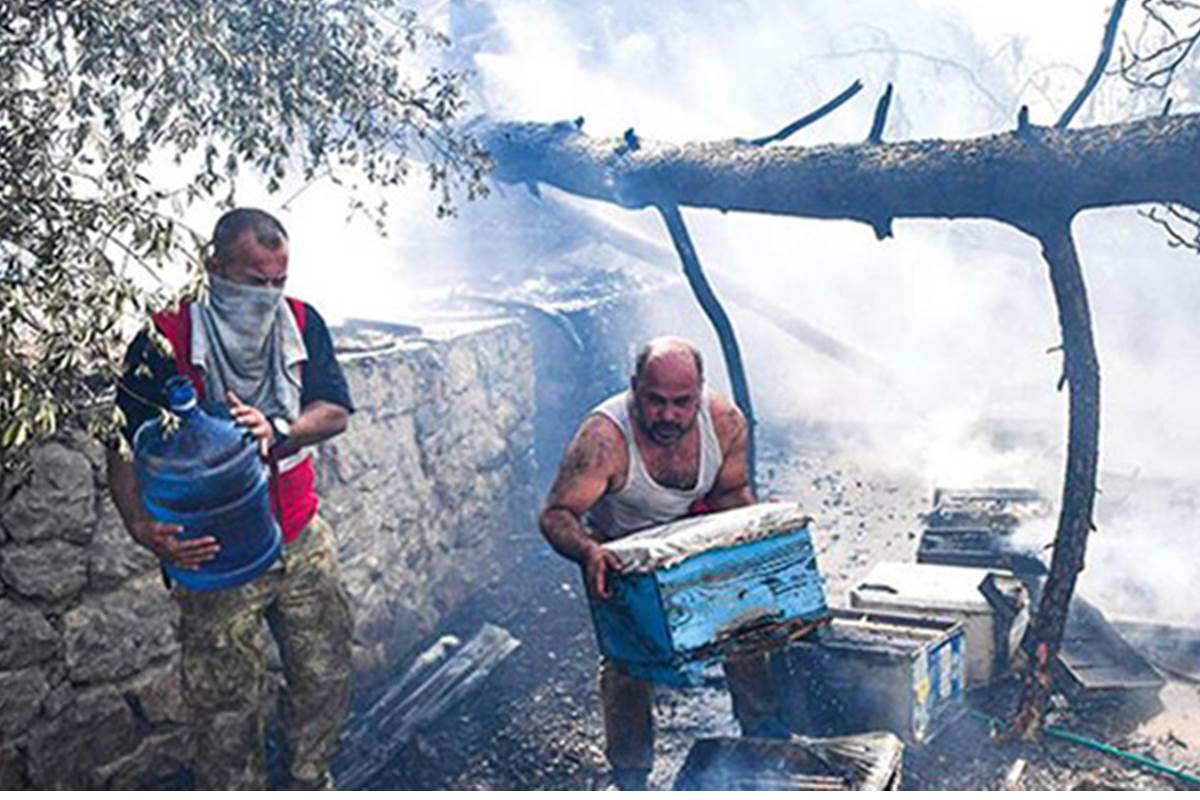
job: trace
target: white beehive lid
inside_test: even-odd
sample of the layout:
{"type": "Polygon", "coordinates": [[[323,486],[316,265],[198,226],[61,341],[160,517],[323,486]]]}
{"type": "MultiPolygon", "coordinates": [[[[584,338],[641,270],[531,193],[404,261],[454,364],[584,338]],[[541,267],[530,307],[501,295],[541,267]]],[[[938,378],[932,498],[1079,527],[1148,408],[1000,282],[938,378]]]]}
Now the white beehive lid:
{"type": "Polygon", "coordinates": [[[647,572],[672,566],[700,553],[714,549],[730,547],[799,528],[811,521],[798,504],[791,502],[770,502],[684,519],[647,529],[608,543],[603,546],[619,558],[624,572],[647,572]]]}
{"type": "Polygon", "coordinates": [[[918,563],[885,562],[876,565],[866,577],[852,590],[852,595],[860,599],[899,608],[990,613],[991,606],[979,588],[990,574],[1010,575],[1007,571],[989,568],[980,568],[918,563]]]}

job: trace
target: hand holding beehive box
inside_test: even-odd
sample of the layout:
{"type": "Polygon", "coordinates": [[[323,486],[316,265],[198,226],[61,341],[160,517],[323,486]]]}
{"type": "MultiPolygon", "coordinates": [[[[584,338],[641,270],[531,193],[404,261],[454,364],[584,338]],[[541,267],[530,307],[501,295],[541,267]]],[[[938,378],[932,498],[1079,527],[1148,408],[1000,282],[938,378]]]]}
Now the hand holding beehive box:
{"type": "Polygon", "coordinates": [[[600,651],[633,675],[673,685],[699,684],[705,665],[738,655],[778,648],[822,622],[827,616],[823,580],[819,573],[808,527],[810,520],[795,503],[773,502],[681,520],[642,531],[604,545],[622,563],[620,574],[611,576],[612,596],[608,599],[589,598],[600,651]]]}

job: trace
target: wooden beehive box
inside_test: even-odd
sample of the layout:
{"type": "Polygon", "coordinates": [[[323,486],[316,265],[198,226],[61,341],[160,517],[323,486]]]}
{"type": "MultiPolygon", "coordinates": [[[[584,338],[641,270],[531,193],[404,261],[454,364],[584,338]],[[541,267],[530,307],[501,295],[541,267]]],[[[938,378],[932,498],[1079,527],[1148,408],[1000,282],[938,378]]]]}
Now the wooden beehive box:
{"type": "Polygon", "coordinates": [[[830,736],[881,730],[891,731],[910,744],[924,744],[965,710],[965,637],[962,623],[955,620],[851,610],[833,609],[831,623],[792,644],[779,658],[784,685],[784,713],[792,729],[807,735],[830,736]]]}
{"type": "Polygon", "coordinates": [[[748,738],[706,738],[697,740],[689,751],[684,764],[674,781],[672,789],[688,791],[808,791],[831,790],[858,791],[895,791],[900,789],[904,745],[896,735],[886,732],[873,732],[851,736],[821,739],[794,737],[789,741],[748,738]]]}
{"type": "Polygon", "coordinates": [[[851,608],[884,613],[953,619],[962,622],[965,636],[965,653],[967,688],[986,685],[1006,673],[1028,624],[1028,594],[1020,580],[1003,570],[920,563],[884,562],[875,565],[849,594],[851,608]]]}
{"type": "Polygon", "coordinates": [[[601,651],[631,674],[672,685],[699,684],[704,666],[740,654],[775,649],[816,626],[827,617],[824,589],[808,529],[809,519],[795,503],[766,503],[687,519],[643,531],[605,545],[622,563],[622,572],[613,578],[613,596],[607,600],[591,599],[591,611],[601,651]]]}

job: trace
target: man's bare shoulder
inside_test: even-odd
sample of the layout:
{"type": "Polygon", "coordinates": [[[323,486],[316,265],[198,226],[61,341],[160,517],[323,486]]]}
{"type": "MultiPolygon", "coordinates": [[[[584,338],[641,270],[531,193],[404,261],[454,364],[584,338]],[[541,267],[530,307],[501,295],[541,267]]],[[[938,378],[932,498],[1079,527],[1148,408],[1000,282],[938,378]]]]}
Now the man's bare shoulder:
{"type": "Polygon", "coordinates": [[[575,436],[575,442],[584,444],[589,447],[608,453],[618,450],[624,450],[625,444],[624,435],[616,422],[605,414],[596,412],[589,415],[581,424],[575,436]]]}
{"type": "Polygon", "coordinates": [[[709,391],[709,408],[715,431],[723,450],[728,450],[732,444],[741,437],[746,427],[745,417],[735,404],[721,393],[709,391]]]}
{"type": "Polygon", "coordinates": [[[627,464],[627,451],[623,433],[616,422],[605,415],[594,412],[582,422],[570,445],[562,468],[563,478],[584,473],[595,474],[600,473],[608,477],[622,476],[627,464]]]}

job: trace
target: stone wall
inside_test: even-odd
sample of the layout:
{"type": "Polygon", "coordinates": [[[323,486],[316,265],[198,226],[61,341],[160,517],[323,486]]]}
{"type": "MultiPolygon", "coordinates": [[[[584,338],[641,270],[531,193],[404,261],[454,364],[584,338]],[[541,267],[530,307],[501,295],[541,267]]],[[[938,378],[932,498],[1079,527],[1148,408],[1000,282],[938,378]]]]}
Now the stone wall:
{"type": "Polygon", "coordinates": [[[508,322],[426,327],[423,341],[400,341],[385,349],[342,358],[357,406],[353,433],[327,443],[318,462],[318,488],[325,516],[337,528],[345,585],[357,602],[355,658],[361,677],[378,677],[479,583],[497,576],[499,548],[516,527],[529,536],[533,522],[532,476],[533,361],[529,336],[521,325],[508,322]]]}
{"type": "MultiPolygon", "coordinates": [[[[321,448],[317,479],[325,514],[337,531],[346,585],[357,613],[354,654],[360,684],[367,687],[496,569],[505,535],[532,520],[533,357],[527,330],[509,321],[428,330],[424,339],[379,340],[342,357],[358,409],[348,433],[321,448]]],[[[188,761],[190,746],[179,688],[176,606],[163,586],[155,559],[128,539],[106,491],[102,449],[86,440],[64,439],[37,450],[28,482],[0,490],[0,789],[27,787],[135,787],[175,773],[188,761]]]]}

